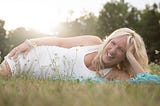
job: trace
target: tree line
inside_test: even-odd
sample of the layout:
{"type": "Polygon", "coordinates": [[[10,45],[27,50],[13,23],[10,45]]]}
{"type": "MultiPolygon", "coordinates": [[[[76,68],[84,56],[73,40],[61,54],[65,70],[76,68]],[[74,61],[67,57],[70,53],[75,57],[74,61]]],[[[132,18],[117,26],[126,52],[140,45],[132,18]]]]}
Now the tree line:
{"type": "MultiPolygon", "coordinates": [[[[133,6],[128,3],[125,3],[124,0],[120,0],[122,1],[115,1],[107,2],[99,13],[99,16],[95,16],[95,14],[94,13],[86,12],[85,14],[74,20],[69,20],[65,22],[59,24],[55,30],[53,31],[57,32],[55,36],[77,36],[86,34],[95,35],[100,37],[103,39],[112,32],[117,29],[123,27],[127,27],[132,29],[139,33],[143,38],[145,42],[150,61],[153,62],[160,64],[160,52],[159,54],[160,48],[160,5],[159,5],[155,3],[152,5],[146,5],[145,9],[141,10],[139,10],[133,6]]],[[[39,33],[32,30],[26,30],[25,28],[21,27],[11,31],[7,31],[4,29],[5,21],[1,20],[0,20],[0,49],[1,57],[4,57],[8,52],[10,50],[17,45],[26,39],[29,39],[35,37],[46,36],[45,34],[39,33]]]]}

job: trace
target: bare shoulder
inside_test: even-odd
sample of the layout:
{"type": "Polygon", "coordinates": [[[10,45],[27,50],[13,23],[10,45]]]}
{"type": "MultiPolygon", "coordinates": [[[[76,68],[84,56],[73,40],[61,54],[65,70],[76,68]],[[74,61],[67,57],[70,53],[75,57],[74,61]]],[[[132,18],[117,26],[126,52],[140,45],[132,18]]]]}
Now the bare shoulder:
{"type": "Polygon", "coordinates": [[[111,80],[115,79],[118,80],[129,80],[130,79],[130,75],[126,72],[123,71],[116,68],[113,68],[105,77],[106,79],[111,80]]]}

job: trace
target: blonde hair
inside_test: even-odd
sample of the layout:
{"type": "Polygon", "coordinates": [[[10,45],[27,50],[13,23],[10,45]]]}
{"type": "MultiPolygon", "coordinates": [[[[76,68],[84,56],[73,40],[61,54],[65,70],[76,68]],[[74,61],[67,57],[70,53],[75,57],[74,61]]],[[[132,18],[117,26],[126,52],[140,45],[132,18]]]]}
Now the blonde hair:
{"type": "MultiPolygon", "coordinates": [[[[144,42],[140,35],[138,34],[134,31],[128,28],[121,28],[116,30],[107,37],[106,37],[105,41],[101,44],[99,49],[98,51],[98,55],[94,58],[93,62],[96,66],[96,70],[98,74],[100,74],[99,71],[105,68],[105,66],[103,62],[102,61],[102,54],[103,50],[107,44],[108,44],[110,40],[115,38],[120,37],[126,35],[124,36],[128,36],[127,39],[127,46],[128,48],[130,44],[133,44],[134,46],[135,51],[133,55],[134,55],[135,58],[142,67],[143,69],[147,71],[149,69],[148,66],[148,57],[146,51],[144,42]]],[[[136,73],[133,70],[133,69],[129,63],[127,59],[125,60],[127,61],[124,61],[118,64],[117,66],[121,71],[125,71],[129,74],[131,75],[129,76],[135,76],[136,73]]],[[[99,76],[103,77],[102,75],[99,76]]]]}

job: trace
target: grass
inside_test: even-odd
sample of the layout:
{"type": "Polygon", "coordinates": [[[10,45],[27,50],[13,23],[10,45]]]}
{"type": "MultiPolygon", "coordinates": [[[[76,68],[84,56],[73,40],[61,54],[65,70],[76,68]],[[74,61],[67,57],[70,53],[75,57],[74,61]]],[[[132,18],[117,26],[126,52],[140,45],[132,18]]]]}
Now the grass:
{"type": "MultiPolygon", "coordinates": [[[[152,84],[133,84],[125,82],[118,82],[120,83],[112,82],[105,82],[101,83],[91,82],[67,81],[61,81],[55,80],[57,81],[50,80],[34,79],[25,77],[17,78],[11,77],[13,78],[0,78],[0,106],[159,106],[160,102],[160,85],[152,84]]],[[[152,69],[154,69],[153,73],[157,73],[159,74],[160,69],[159,65],[151,64],[152,69]]]]}

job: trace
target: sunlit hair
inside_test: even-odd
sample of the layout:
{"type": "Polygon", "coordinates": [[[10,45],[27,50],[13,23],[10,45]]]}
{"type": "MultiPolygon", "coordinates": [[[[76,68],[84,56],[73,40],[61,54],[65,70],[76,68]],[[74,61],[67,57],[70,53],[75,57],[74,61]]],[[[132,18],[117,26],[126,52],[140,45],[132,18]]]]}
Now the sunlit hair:
{"type": "MultiPolygon", "coordinates": [[[[95,58],[93,62],[96,66],[97,73],[100,70],[104,69],[105,67],[104,63],[102,61],[102,53],[105,47],[109,42],[111,40],[118,37],[124,36],[128,36],[127,39],[127,49],[131,43],[132,45],[133,43],[135,51],[133,55],[134,55],[135,58],[139,63],[142,67],[143,69],[147,71],[148,69],[148,57],[146,52],[145,45],[142,38],[141,37],[141,36],[134,31],[128,28],[121,28],[116,30],[107,37],[106,38],[102,44],[101,43],[100,47],[98,51],[98,55],[95,58]]],[[[118,64],[117,67],[118,68],[123,71],[125,71],[129,74],[131,75],[129,76],[135,76],[135,71],[134,73],[133,69],[129,63],[127,59],[125,60],[127,61],[124,61],[118,64]]]]}

